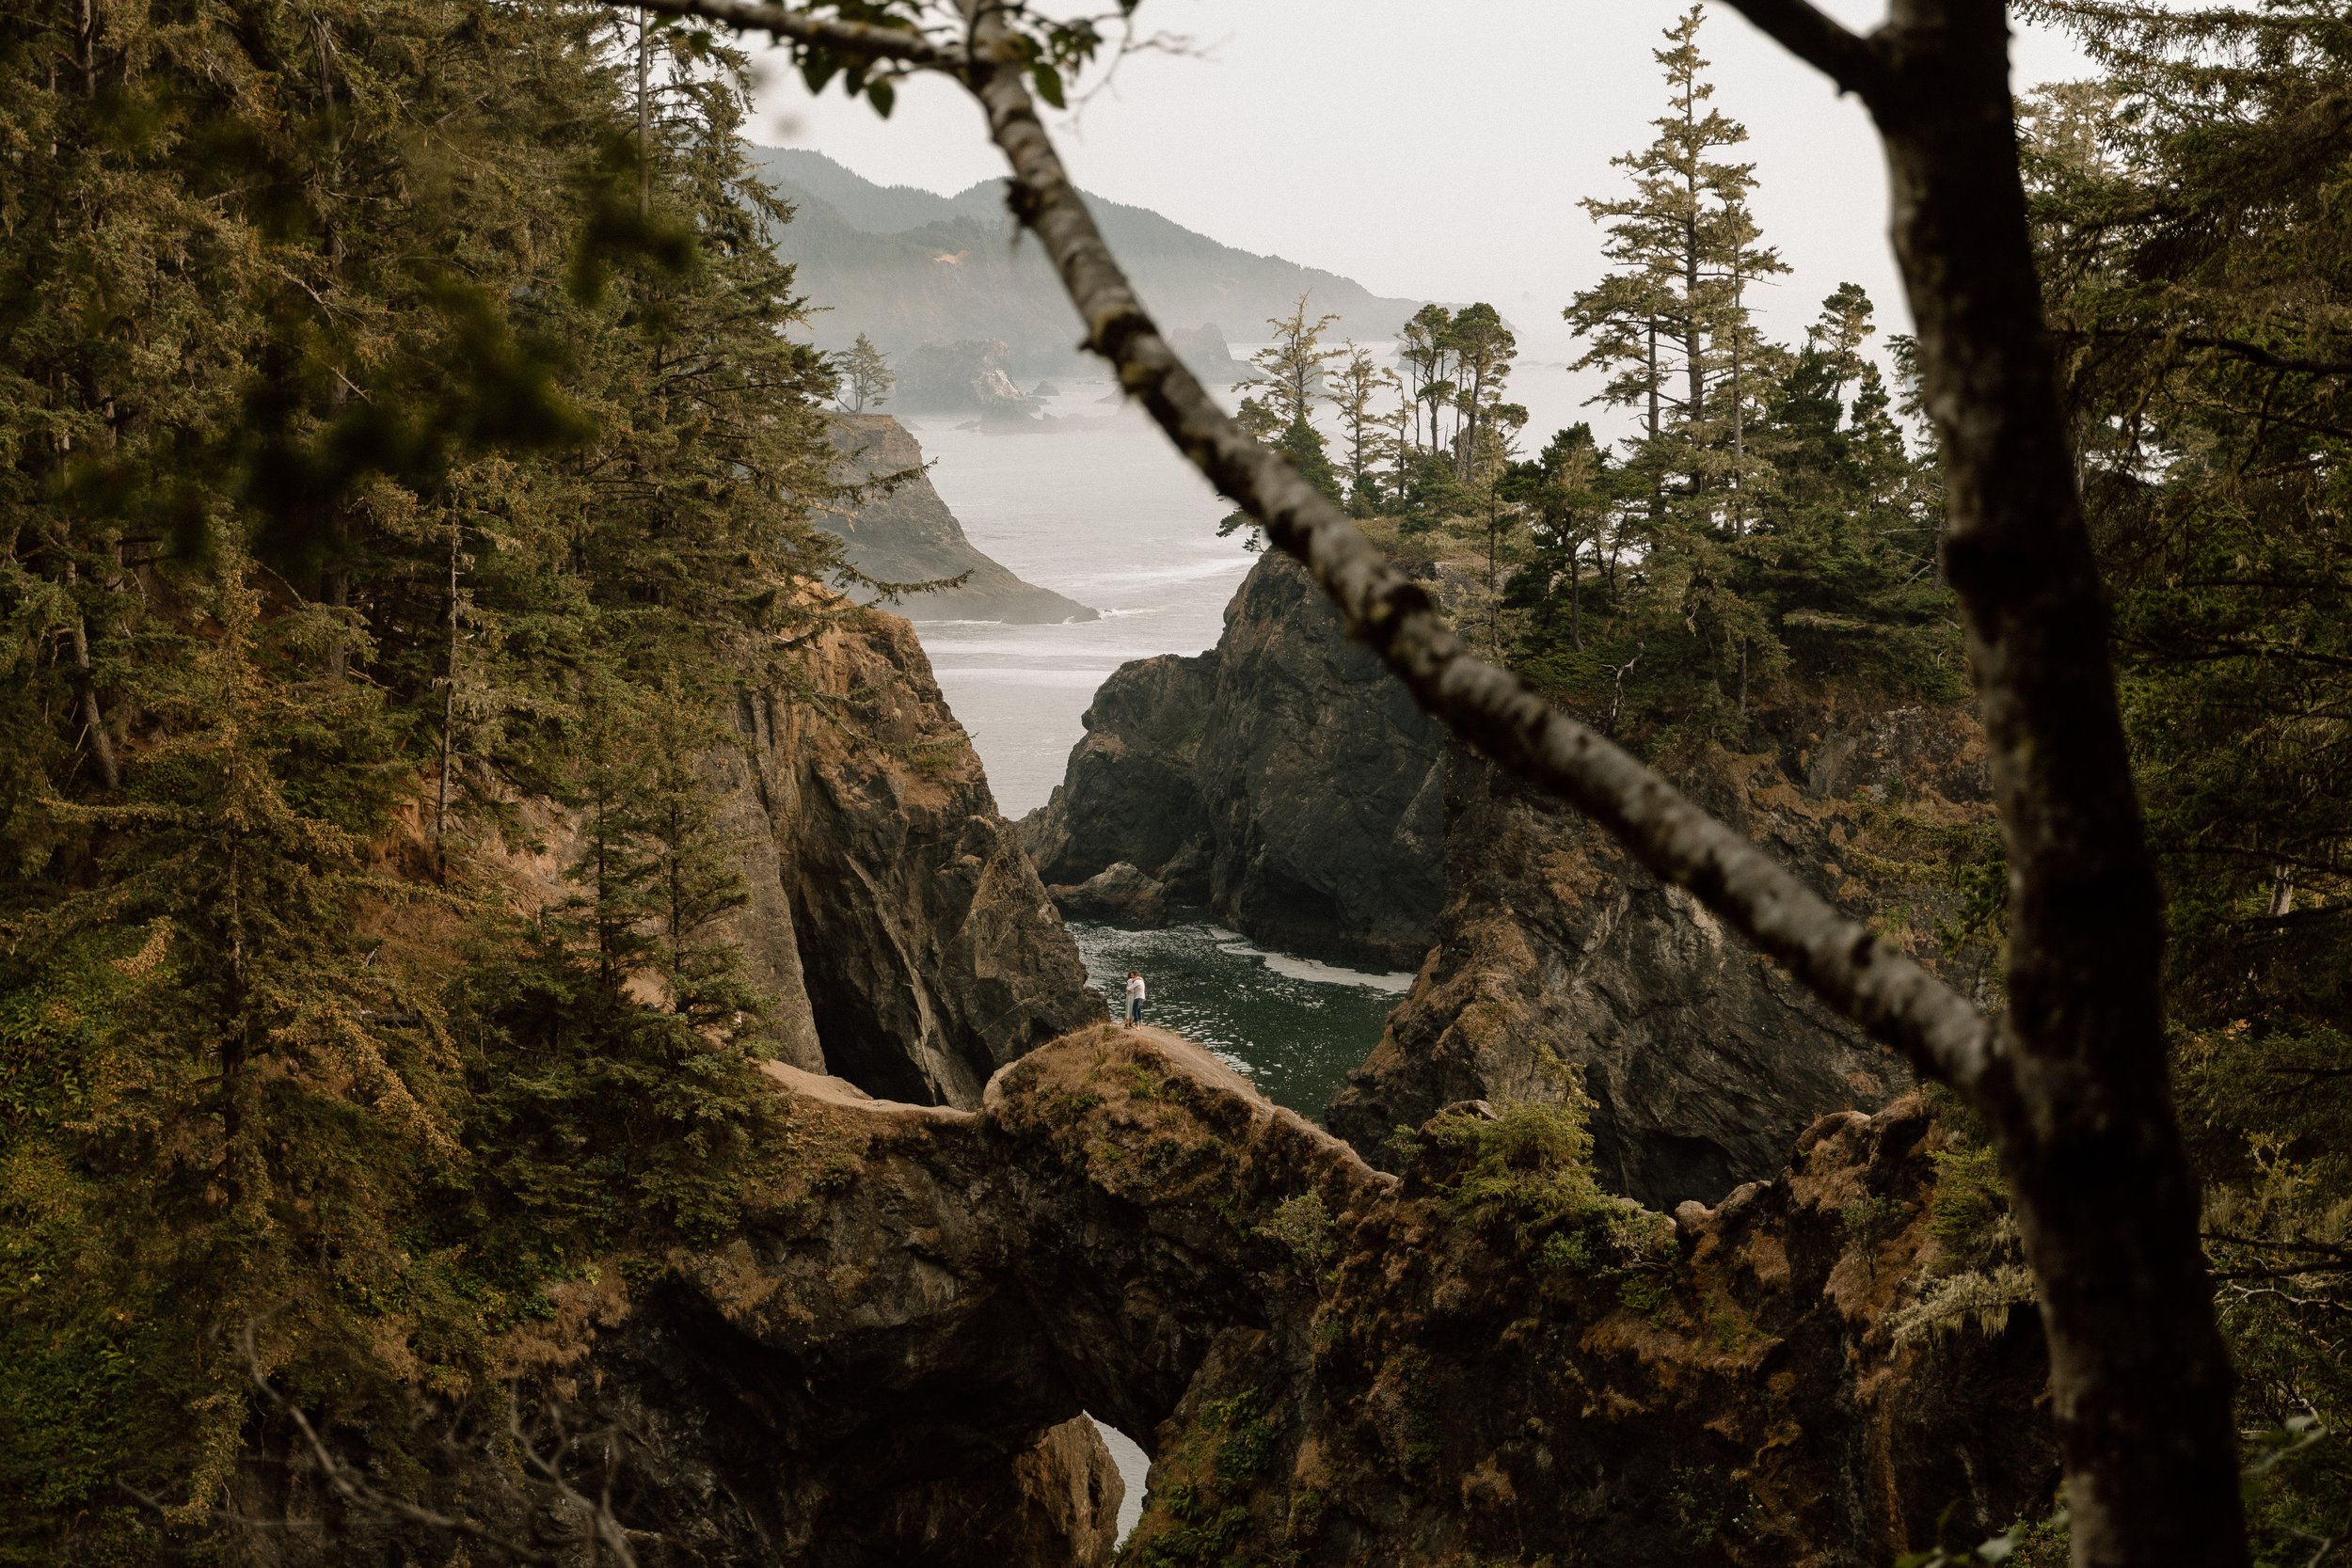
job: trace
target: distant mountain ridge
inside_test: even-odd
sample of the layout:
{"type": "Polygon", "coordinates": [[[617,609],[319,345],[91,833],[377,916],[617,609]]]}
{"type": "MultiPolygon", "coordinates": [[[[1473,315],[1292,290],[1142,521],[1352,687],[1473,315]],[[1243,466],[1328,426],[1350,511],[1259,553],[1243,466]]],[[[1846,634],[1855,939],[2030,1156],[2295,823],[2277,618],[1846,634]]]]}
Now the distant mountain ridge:
{"type": "MultiPolygon", "coordinates": [[[[1008,344],[1010,368],[1023,376],[1061,373],[1077,359],[1082,325],[1037,245],[1017,236],[998,182],[983,182],[951,198],[911,186],[879,186],[813,150],[759,148],[753,154],[765,179],[798,210],[778,236],[778,251],[799,265],[799,285],[822,310],[814,325],[819,345],[845,348],[861,331],[894,358],[922,344],[993,339],[1008,344]]],[[[1422,301],[1380,296],[1341,275],[1229,246],[1148,210],[1089,196],[1097,221],[1161,325],[1175,332],[1214,325],[1229,340],[1262,341],[1267,317],[1287,312],[1303,292],[1312,309],[1341,315],[1334,336],[1390,339],[1422,301]]]]}

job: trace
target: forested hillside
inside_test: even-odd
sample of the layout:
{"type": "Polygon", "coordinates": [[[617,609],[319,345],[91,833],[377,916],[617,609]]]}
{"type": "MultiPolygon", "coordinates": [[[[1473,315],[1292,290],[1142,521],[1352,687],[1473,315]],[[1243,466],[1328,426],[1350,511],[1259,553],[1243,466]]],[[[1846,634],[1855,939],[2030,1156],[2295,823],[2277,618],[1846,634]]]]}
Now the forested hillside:
{"type": "Polygon", "coordinates": [[[1883,36],[1760,0],[1740,8],[1864,99],[1888,148],[1916,341],[1883,334],[1881,303],[1831,280],[1801,341],[1765,332],[1756,293],[1790,271],[1760,223],[1746,129],[1715,105],[1703,8],[1665,17],[1655,129],[1583,202],[1607,265],[1557,296],[1622,435],[1530,426],[1515,333],[1495,307],[1393,301],[1104,202],[1097,233],[1035,108],[1101,64],[1107,24],[895,0],[744,9],[818,90],[836,80],[887,111],[895,70],[945,72],[979,96],[1017,193],[893,191],[744,140],[760,57],[692,0],[24,0],[0,20],[0,1564],[1084,1565],[1620,1561],[1770,1568],[2155,1562],[2324,1566],[2352,1539],[2352,931],[2351,16],[2341,0],[2210,10],[2040,0],[2097,74],[2010,102],[2003,8],[1900,0],[1883,36]],[[842,546],[969,545],[914,471],[882,348],[1058,369],[1081,326],[1096,354],[1284,562],[1251,575],[1215,657],[1147,659],[1104,686],[1071,777],[1023,848],[908,624],[852,605],[842,546]],[[1327,1134],[1168,1030],[1108,1024],[1035,863],[1146,906],[1206,896],[1286,941],[1405,965],[1436,942],[1327,1134]],[[1232,417],[1170,351],[1207,323],[1266,346],[1232,417]],[[1141,1526],[1118,1545],[1119,1480],[1089,1411],[1131,1431],[1155,1464],[1141,1526]]]}
{"type": "MultiPolygon", "coordinates": [[[[877,187],[813,150],[762,148],[752,154],[773,187],[797,209],[796,220],[780,239],[779,251],[795,264],[803,286],[828,307],[811,325],[818,343],[843,349],[862,331],[896,357],[929,344],[994,340],[1007,344],[1012,370],[1025,377],[1063,373],[1078,361],[1076,318],[1045,260],[1033,244],[1019,241],[1000,181],[982,182],[950,198],[903,186],[877,187]]],[[[1304,293],[1344,319],[1347,330],[1366,339],[1385,335],[1417,302],[1379,297],[1348,277],[1226,245],[1144,208],[1091,198],[1090,206],[1169,325],[1185,329],[1214,325],[1231,340],[1258,337],[1262,320],[1304,293]]]]}
{"type": "Polygon", "coordinates": [[[633,37],[597,6],[485,7],[448,0],[157,8],[56,2],[13,8],[0,30],[6,195],[0,235],[0,1560],[138,1560],[215,1505],[257,1436],[254,1370],[397,1468],[420,1398],[487,1399],[547,1285],[583,1264],[723,1228],[762,1112],[749,1086],[760,1013],[710,923],[739,899],[694,767],[727,690],[828,613],[808,589],[834,547],[807,514],[825,494],[824,361],[784,335],[803,307],[766,238],[781,213],[739,143],[743,59],[703,36],[660,35],[641,90],[633,37]],[[535,837],[532,802],[555,802],[585,826],[569,900],[520,918],[485,868],[535,837]],[[666,993],[658,1010],[623,994],[625,980],[666,993]]]}

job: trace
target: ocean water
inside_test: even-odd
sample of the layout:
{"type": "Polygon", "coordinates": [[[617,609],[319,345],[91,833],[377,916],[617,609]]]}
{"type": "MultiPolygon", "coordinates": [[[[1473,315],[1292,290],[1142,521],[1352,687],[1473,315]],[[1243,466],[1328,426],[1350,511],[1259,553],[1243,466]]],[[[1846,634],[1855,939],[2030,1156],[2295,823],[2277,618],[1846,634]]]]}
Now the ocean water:
{"type": "MultiPolygon", "coordinates": [[[[1227,602],[1254,560],[1238,535],[1218,538],[1216,523],[1231,510],[1137,409],[1123,406],[1109,380],[1059,380],[1047,410],[1056,421],[1038,433],[981,429],[976,421],[946,417],[904,419],[932,463],[931,479],[976,545],[1021,576],[1104,612],[1101,621],[1033,627],[962,621],[916,625],[950,707],[971,734],[1003,812],[1015,817],[1043,803],[1083,733],[1081,718],[1102,680],[1123,662],[1164,653],[1196,654],[1216,644],[1227,602]]],[[[1330,1093],[1378,1040],[1384,1019],[1411,976],[1358,973],[1263,950],[1202,919],[1147,933],[1072,923],[1093,981],[1118,995],[1128,968],[1139,969],[1152,988],[1151,1018],[1209,1045],[1275,1101],[1318,1119],[1330,1093]]]]}
{"type": "Polygon", "coordinates": [[[1248,1074],[1265,1097],[1318,1122],[1332,1093],[1377,1041],[1387,1014],[1412,982],[1409,973],[1363,973],[1261,949],[1238,934],[1202,920],[1143,932],[1075,921],[1070,927],[1092,980],[1108,997],[1120,997],[1128,970],[1140,972],[1149,987],[1145,1019],[1208,1046],[1221,1060],[1248,1074]]]}
{"type": "Polygon", "coordinates": [[[1124,662],[1165,653],[1197,654],[1216,644],[1224,608],[1253,561],[1237,535],[1219,539],[1216,522],[1231,510],[1138,409],[1120,406],[1109,381],[1062,382],[1047,412],[1067,423],[1039,433],[985,431],[954,417],[906,417],[904,421],[932,461],[931,479],[975,545],[1020,576],[1103,612],[1100,621],[1039,626],[967,622],[921,622],[919,632],[944,690],[982,757],[1001,811],[1015,818],[1044,802],[1084,731],[1079,720],[1104,678],[1124,662]]]}
{"type": "MultiPolygon", "coordinates": [[[[1253,562],[1239,534],[1219,539],[1215,526],[1231,509],[1137,410],[1123,406],[1109,380],[1060,380],[1046,411],[1060,422],[1041,432],[996,433],[955,418],[901,417],[932,462],[932,482],[977,546],[1024,578],[1103,611],[1100,622],[1038,626],[925,621],[916,627],[951,708],[972,736],[1004,814],[1016,817],[1045,802],[1083,732],[1081,718],[1102,680],[1123,662],[1164,653],[1199,654],[1218,641],[1224,608],[1253,562]]],[[[1319,1121],[1330,1095],[1377,1041],[1387,1013],[1410,982],[1410,974],[1359,973],[1265,950],[1202,918],[1150,932],[1079,922],[1070,925],[1094,984],[1117,997],[1129,968],[1142,972],[1152,990],[1146,1017],[1197,1039],[1250,1077],[1268,1098],[1319,1121]]],[[[1130,1434],[1101,1427],[1127,1487],[1118,1528],[1122,1540],[1142,1510],[1147,1460],[1130,1434]]]]}

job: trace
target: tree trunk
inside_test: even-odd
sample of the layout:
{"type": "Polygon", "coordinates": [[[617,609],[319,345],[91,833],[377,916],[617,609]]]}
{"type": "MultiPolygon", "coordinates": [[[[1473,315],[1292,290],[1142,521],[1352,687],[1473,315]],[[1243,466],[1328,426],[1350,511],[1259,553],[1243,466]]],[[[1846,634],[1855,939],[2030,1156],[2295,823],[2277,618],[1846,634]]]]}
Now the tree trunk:
{"type": "Polygon", "coordinates": [[[453,763],[454,702],[457,686],[455,665],[459,636],[459,569],[460,537],[458,526],[453,521],[448,562],[444,694],[436,806],[435,848],[437,873],[446,877],[445,833],[453,763]]]}
{"type": "MultiPolygon", "coordinates": [[[[86,617],[76,610],[70,630],[71,644],[76,674],[77,704],[103,786],[110,792],[119,788],[119,766],[95,688],[86,617]]],[[[65,577],[69,586],[77,579],[77,570],[69,563],[65,577]]]]}
{"type": "MultiPolygon", "coordinates": [[[[2106,603],[2075,486],[2018,166],[2004,8],[1992,0],[1896,0],[1886,27],[1850,57],[1883,136],[1893,189],[1893,239],[1917,327],[1925,403],[1944,444],[1949,515],[1944,566],[1961,599],[2010,871],[2010,965],[2001,1093],[1983,1105],[2011,1191],[2050,1350],[2056,1422],[2065,1457],[2074,1561],[2086,1568],[2162,1563],[2233,1568],[2247,1561],[2228,1359],[2214,1319],[2198,1229],[2199,1194],[2170,1106],[2159,987],[2162,930],[2158,879],[2145,839],[2108,661],[2106,603]]],[[[1783,6],[1740,3],[1769,29],[1783,6]]]]}
{"type": "Polygon", "coordinates": [[[638,11],[638,43],[636,63],[637,135],[640,163],[638,198],[639,216],[644,219],[649,216],[651,175],[649,78],[650,56],[649,13],[641,5],[638,11]]]}
{"type": "Polygon", "coordinates": [[[1961,595],[2011,871],[2011,999],[1997,1036],[1969,1004],[1619,750],[1467,652],[1429,600],[1284,464],[1241,433],[1184,369],[1133,293],[1038,119],[1002,13],[967,0],[968,55],[906,30],[765,10],[774,32],[958,72],[977,96],[1014,174],[1013,208],[1040,239],[1087,323],[1088,340],[1190,459],[1308,567],[1348,623],[1432,712],[1505,766],[1559,792],[1866,1026],[1964,1094],[1983,1112],[2010,1185],[2050,1350],[2056,1420],[2064,1453],[2074,1560],[2082,1568],[2238,1568],[2247,1560],[2227,1360],[2213,1316],[2196,1229],[2197,1194],[2169,1105],[2157,985],[2162,926],[2106,657],[2102,594],[2074,486],[2026,217],[2006,58],[2006,8],[1996,0],[1895,0],[1886,28],[1863,40],[1803,0],[1732,0],[1754,23],[1863,95],[1880,123],[1893,176],[1895,241],[1919,334],[1927,407],[1945,442],[1950,508],[1946,566],[1961,595]]]}
{"type": "Polygon", "coordinates": [[[1570,615],[1571,642],[1576,651],[1582,651],[1581,629],[1581,541],[1572,546],[1569,557],[1570,615]]]}
{"type": "Polygon", "coordinates": [[[1659,324],[1653,316],[1648,322],[1646,330],[1647,368],[1646,372],[1647,392],[1646,430],[1649,441],[1655,443],[1661,435],[1661,381],[1658,360],[1659,324]]]}

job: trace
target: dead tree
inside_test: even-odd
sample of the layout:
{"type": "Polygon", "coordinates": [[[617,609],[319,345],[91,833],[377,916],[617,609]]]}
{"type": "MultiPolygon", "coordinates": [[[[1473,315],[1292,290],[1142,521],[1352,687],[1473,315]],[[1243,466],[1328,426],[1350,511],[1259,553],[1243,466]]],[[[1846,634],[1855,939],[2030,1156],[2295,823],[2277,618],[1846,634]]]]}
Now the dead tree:
{"type": "Polygon", "coordinates": [[[2247,1560],[2226,1354],[2215,1323],[2196,1225],[2198,1196],[2169,1098],[2161,1014],[2159,890],[2129,769],[2107,652],[2105,603],[2077,496],[2029,241],[2008,79],[2006,7],[1998,0],[1898,0],[1876,34],[1854,35],[1802,0],[1731,0],[1751,21],[1864,101],[1877,121],[1891,169],[1896,249],[1918,328],[1927,406],[1944,443],[1950,521],[1945,566],[1961,600],[2010,870],[2011,970],[2007,1011],[1993,1021],[1607,740],[1471,654],[1429,599],[1287,464],[1227,419],[1171,351],[1117,265],[1036,113],[1030,83],[1058,93],[1052,28],[1019,7],[977,0],[857,8],[899,24],[741,0],[650,0],[651,8],[768,33],[804,64],[870,73],[937,71],[974,94],[1011,170],[1010,205],[1056,265],[1095,350],[1198,468],[1310,570],[1346,620],[1437,719],[1501,764],[1569,800],[1925,1072],[1956,1087],[1984,1114],[2013,1196],[2048,1339],[2076,1564],[2096,1568],[2159,1563],[2231,1568],[2247,1560]]]}

